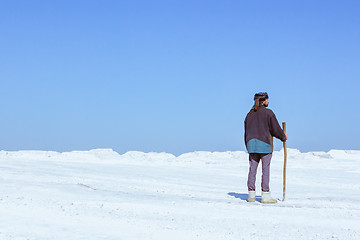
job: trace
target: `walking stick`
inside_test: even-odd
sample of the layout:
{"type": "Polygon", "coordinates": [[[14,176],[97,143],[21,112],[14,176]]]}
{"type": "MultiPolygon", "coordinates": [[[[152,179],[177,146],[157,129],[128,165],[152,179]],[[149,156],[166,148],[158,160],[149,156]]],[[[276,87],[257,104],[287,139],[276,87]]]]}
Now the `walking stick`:
{"type": "MultiPolygon", "coordinates": [[[[283,142],[284,154],[284,161],[283,178],[283,201],[285,201],[285,197],[286,183],[286,171],[287,157],[286,140],[283,142]]],[[[286,134],[286,122],[282,122],[282,125],[284,133],[286,134]]]]}

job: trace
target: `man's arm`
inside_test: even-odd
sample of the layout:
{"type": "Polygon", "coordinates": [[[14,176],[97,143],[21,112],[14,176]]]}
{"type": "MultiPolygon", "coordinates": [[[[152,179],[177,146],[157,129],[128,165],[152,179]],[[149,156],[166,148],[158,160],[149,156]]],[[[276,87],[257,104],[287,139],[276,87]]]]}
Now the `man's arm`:
{"type": "Polygon", "coordinates": [[[287,136],[283,131],[283,130],[280,126],[276,117],[274,113],[271,110],[270,119],[270,124],[269,122],[270,131],[271,135],[281,140],[281,141],[285,141],[287,140],[287,136]]]}

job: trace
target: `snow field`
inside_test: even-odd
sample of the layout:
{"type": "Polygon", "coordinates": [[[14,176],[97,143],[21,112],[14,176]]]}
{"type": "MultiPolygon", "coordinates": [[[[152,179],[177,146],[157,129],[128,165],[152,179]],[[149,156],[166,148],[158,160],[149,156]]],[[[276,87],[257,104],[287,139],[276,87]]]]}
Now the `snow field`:
{"type": "MultiPolygon", "coordinates": [[[[8,240],[63,239],[109,240],[128,239],[305,239],[360,239],[360,151],[333,150],[328,152],[301,153],[294,149],[288,149],[287,181],[286,200],[275,205],[265,205],[260,203],[260,189],[261,169],[259,165],[257,180],[257,203],[247,203],[247,189],[248,155],[244,152],[192,152],[177,157],[167,153],[153,153],[129,152],[121,155],[109,149],[97,149],[92,151],[63,153],[39,151],[0,152],[0,239],[8,240]]],[[[273,197],[282,199],[282,180],[283,156],[281,152],[274,152],[271,168],[271,180],[270,185],[273,197]]]]}

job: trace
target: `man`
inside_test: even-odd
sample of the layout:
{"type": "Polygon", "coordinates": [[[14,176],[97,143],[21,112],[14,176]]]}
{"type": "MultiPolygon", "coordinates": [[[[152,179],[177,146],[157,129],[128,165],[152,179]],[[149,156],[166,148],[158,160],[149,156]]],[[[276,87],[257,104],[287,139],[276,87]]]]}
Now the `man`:
{"type": "Polygon", "coordinates": [[[261,159],[262,163],[262,180],[261,182],[262,194],[261,203],[275,203],[278,201],[271,197],[269,186],[270,172],[270,165],[273,149],[273,136],[283,141],[287,141],[287,135],[284,133],[279,124],[274,113],[269,109],[267,109],[269,102],[267,92],[261,92],[254,95],[254,99],[255,103],[253,107],[247,115],[244,122],[245,132],[245,142],[247,150],[249,154],[249,164],[250,164],[247,184],[249,193],[248,202],[255,202],[256,195],[255,192],[255,187],[257,168],[261,159]]]}

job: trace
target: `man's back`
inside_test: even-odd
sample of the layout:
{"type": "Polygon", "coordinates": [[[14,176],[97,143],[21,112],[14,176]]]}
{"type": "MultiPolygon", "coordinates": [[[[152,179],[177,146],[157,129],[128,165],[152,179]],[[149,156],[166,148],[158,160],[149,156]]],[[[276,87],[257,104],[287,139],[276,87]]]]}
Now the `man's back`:
{"type": "Polygon", "coordinates": [[[245,129],[245,141],[247,148],[249,152],[268,153],[272,152],[273,146],[273,136],[283,141],[286,140],[286,136],[282,130],[278,122],[274,113],[269,109],[264,106],[260,106],[256,112],[253,108],[247,115],[244,123],[245,129]]]}

